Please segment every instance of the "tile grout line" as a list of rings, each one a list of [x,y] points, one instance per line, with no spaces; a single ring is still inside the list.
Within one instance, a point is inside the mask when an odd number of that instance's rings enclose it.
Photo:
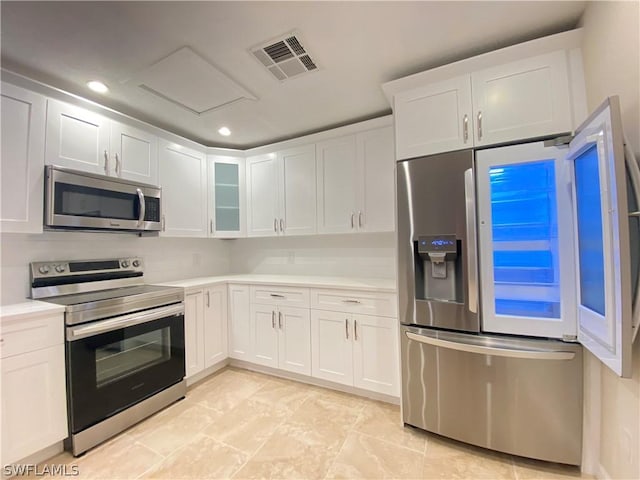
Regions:
[[[234,478],[236,474],[242,470],[257,454],[271,438],[277,429],[287,421],[297,410],[297,409],[289,412],[287,416],[283,417],[280,423],[275,426],[273,430],[265,439],[255,450],[252,454],[249,455],[247,459],[229,478]],[[307,400],[311,396],[310,392],[306,397],[301,403]]]
[[[350,434],[355,433],[359,433],[355,430],[355,426],[363,414],[366,405],[363,403],[361,408],[358,414],[348,430],[340,448],[337,453],[332,460],[323,479],[326,480],[336,462],[343,450],[348,438]]]

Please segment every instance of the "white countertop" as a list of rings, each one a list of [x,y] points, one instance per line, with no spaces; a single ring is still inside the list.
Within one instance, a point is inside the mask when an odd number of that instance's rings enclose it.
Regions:
[[[34,300],[26,300],[25,302],[3,306],[0,306],[0,316],[3,321],[8,321],[33,317],[46,314],[64,313],[65,307],[60,305]]]
[[[379,292],[396,293],[396,282],[392,279],[384,279],[347,277],[304,276],[282,275],[250,274],[234,275],[203,277],[162,283],[159,285],[182,287],[186,289],[195,288],[207,285],[226,283],[264,285],[281,285],[314,288],[349,289]]]

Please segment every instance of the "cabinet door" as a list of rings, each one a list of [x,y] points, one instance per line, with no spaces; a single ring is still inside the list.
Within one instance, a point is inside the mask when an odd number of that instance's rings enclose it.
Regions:
[[[203,291],[190,293],[185,296],[185,338],[186,372],[186,378],[203,370],[205,361],[204,354],[203,329],[204,311]]]
[[[393,144],[393,131],[391,126],[383,128],[356,134],[358,167],[357,171],[358,185],[358,202],[357,223],[359,231],[374,232],[395,231],[395,164]]]
[[[278,365],[281,369],[306,375],[311,375],[311,362],[310,315],[308,309],[289,307],[279,307],[278,312],[279,346],[279,360]]]
[[[279,202],[280,218],[284,221],[280,225],[281,233],[288,235],[314,234],[316,230],[316,176],[315,145],[309,145],[303,147],[292,149],[278,153],[278,160],[281,171],[280,178],[281,184]]]
[[[111,122],[110,153],[111,157],[109,174],[125,179],[154,185],[158,183],[158,138],[153,134],[116,122]]]
[[[472,74],[474,123],[476,145],[485,145],[572,131],[571,112],[566,53],[562,50],[552,53],[525,59],[476,72]]]
[[[236,285],[228,284],[229,314],[229,357],[241,360],[252,361],[253,356],[252,351],[250,312],[249,285]]]
[[[251,332],[253,351],[253,362],[278,369],[278,336],[277,309],[275,306],[252,304],[250,308],[251,312]]]
[[[45,97],[6,83],[2,83],[0,111],[1,115],[0,192],[0,224],[2,232],[42,233],[43,221],[43,201],[45,121]]]
[[[183,146],[160,139],[159,164],[159,178],[162,189],[163,226],[162,235],[170,236],[207,237],[207,191],[206,156],[200,152]]]
[[[207,368],[227,358],[228,354],[227,325],[227,289],[226,285],[219,286],[208,288],[204,291],[205,298],[204,313],[204,324],[203,328],[204,338],[204,367]]]
[[[399,325],[397,319],[391,318],[362,315],[353,315],[354,327],[353,352],[354,386],[361,388],[394,396],[399,396],[398,331]]]
[[[218,156],[208,156],[209,193],[209,235],[218,238],[236,238],[246,236],[246,225],[245,160],[241,158]]]
[[[357,197],[356,138],[354,134],[316,144],[317,174],[317,195],[318,233],[339,233],[356,231]]]
[[[1,369],[2,381],[2,406],[1,410],[2,438],[2,465],[9,464],[35,453],[64,439],[68,436],[67,423],[65,381],[65,367],[64,344],[2,359]]]
[[[47,103],[47,118],[45,156],[45,163],[66,167],[87,172],[101,174],[109,174],[110,169],[109,160],[109,152],[110,120],[100,115],[78,107],[54,100],[49,99]]]
[[[247,236],[274,236],[278,234],[278,174],[276,154],[267,154],[255,157],[249,157],[246,162],[247,190]]]
[[[311,341],[312,363],[312,376],[323,379],[347,385],[353,385],[353,347],[352,343],[353,327],[351,316],[345,313],[311,310]]]
[[[396,159],[399,160],[473,147],[471,85],[471,80],[469,74],[435,83],[394,95],[394,109],[396,148]]]

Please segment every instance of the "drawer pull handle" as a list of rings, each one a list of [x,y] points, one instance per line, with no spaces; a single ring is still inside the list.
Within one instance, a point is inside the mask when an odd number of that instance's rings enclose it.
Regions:
[[[357,300],[350,299],[346,299],[341,301],[344,303],[357,304],[361,304],[361,301]]]
[[[271,293],[270,296],[274,298],[280,298],[284,299],[285,297],[284,295],[276,294]]]

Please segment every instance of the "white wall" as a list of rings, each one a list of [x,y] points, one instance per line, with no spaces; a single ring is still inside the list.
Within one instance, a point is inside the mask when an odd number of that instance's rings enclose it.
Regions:
[[[589,2],[581,23],[584,28],[583,54],[588,107],[590,111],[596,108],[606,96],[619,95],[621,104],[625,133],[636,156],[640,157],[640,2]],[[636,340],[633,353],[634,357],[633,379],[620,379],[588,352],[585,356],[585,467],[600,478],[631,479],[640,479],[640,340]]]
[[[59,232],[46,232],[41,235],[13,234],[1,234],[1,267],[0,302],[4,305],[23,301],[29,294],[29,263],[33,261],[116,258],[120,256],[141,256],[145,264],[145,279],[148,284],[192,277],[225,274],[231,272],[231,266],[229,242],[212,239],[193,239],[150,237],[137,237],[133,235]]]
[[[324,235],[305,237],[249,238],[232,241],[231,252],[234,270],[238,273],[345,276],[395,279],[396,260],[395,251],[395,233],[380,233],[376,234],[366,234]]]

